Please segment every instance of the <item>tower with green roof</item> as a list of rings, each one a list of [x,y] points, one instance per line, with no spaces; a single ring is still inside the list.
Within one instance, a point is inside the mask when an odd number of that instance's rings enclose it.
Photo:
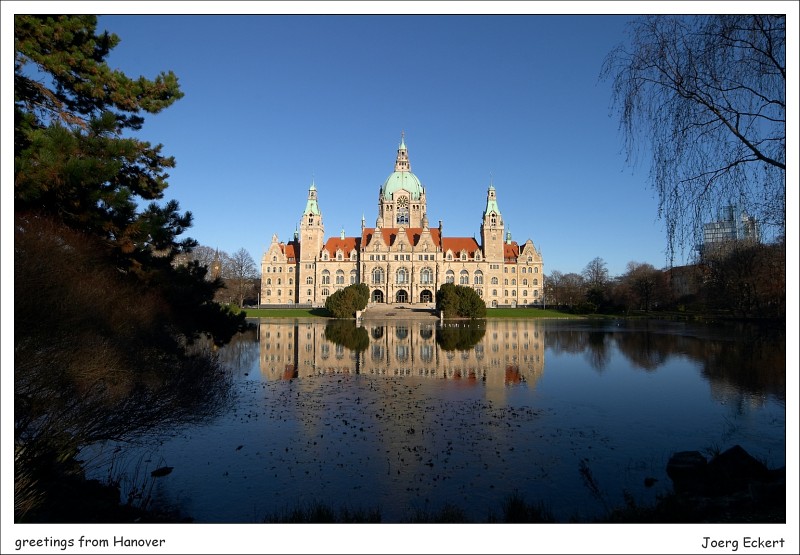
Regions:
[[[486,207],[483,214],[483,220],[481,226],[481,237],[484,255],[487,261],[492,262],[503,263],[504,255],[504,224],[502,216],[498,206],[496,192],[493,184],[490,184],[487,195]]]
[[[425,190],[417,176],[412,172],[408,155],[408,151],[404,141],[404,133],[402,133],[393,173],[386,179],[379,192],[378,220],[381,228],[415,228],[422,227],[422,218],[426,211],[426,201]]]
[[[300,243],[300,262],[297,276],[299,289],[298,302],[309,303],[315,302],[316,262],[321,252],[324,242],[324,228],[322,215],[318,205],[317,190],[313,180],[309,189],[306,207],[301,218],[299,235]]]

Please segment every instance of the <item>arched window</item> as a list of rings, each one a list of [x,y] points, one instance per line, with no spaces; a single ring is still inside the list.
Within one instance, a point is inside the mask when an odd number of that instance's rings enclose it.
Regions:
[[[351,270],[350,273],[350,284],[356,284],[357,276],[357,271],[355,270]]]
[[[329,294],[329,289],[327,288],[323,288],[321,292],[322,296],[328,296]]]
[[[533,279],[532,283],[534,286],[538,286],[538,279]]]
[[[327,269],[322,272],[322,285],[328,285],[331,283],[330,280],[330,273]]]
[[[460,255],[460,258],[462,261],[466,261],[467,259],[467,253],[464,251],[462,251]]]
[[[329,260],[329,253],[326,251],[325,250],[322,254],[322,260],[327,261]]]
[[[516,279],[512,279],[511,281],[511,285],[516,285]]]
[[[281,285],[282,284],[281,279],[282,278],[278,278],[277,281],[277,285]]]
[[[445,282],[448,283],[454,283],[454,273],[451,269],[446,272]]]
[[[271,290],[266,290],[266,296],[271,296]]]
[[[539,273],[538,267],[534,267],[533,269],[534,273]]]
[[[431,268],[423,268],[420,272],[420,282],[423,284],[429,284],[433,283],[433,274]]]
[[[382,284],[384,281],[384,274],[382,269],[380,268],[375,268],[372,273],[372,283],[375,284]]]
[[[312,276],[308,276],[306,280],[306,283],[309,285],[313,284],[313,278]]]
[[[491,284],[493,285],[497,285],[499,282],[497,277],[492,277],[491,280]]]
[[[508,279],[504,279],[504,285],[508,285],[509,282]]]
[[[355,261],[357,258],[357,254],[355,250],[352,250],[350,254],[350,259],[351,261]]]
[[[497,296],[497,290],[495,289],[492,290],[492,295],[495,296]]]
[[[468,285],[469,283],[469,274],[467,270],[462,270],[459,275],[460,275],[460,282],[459,280],[460,285]]]
[[[271,278],[267,278],[266,283],[268,285],[272,285],[272,281]]]
[[[289,278],[288,281],[288,285],[292,285],[293,283],[293,278]]]
[[[406,269],[404,268],[399,268],[396,274],[396,283],[401,284],[403,284],[408,282],[408,273]]]
[[[344,283],[344,274],[343,270],[337,270],[336,273],[335,281],[337,285],[343,285]]]

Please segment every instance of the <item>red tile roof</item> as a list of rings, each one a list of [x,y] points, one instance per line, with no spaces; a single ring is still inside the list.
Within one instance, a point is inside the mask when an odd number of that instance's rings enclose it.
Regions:
[[[289,259],[295,258],[295,262],[299,256],[299,245],[292,243],[287,244],[281,244],[284,254]]]
[[[397,238],[398,233],[400,228],[381,228],[381,234],[385,244],[392,246]],[[409,242],[412,246],[416,246],[419,242],[423,228],[405,228],[405,232]],[[361,245],[369,245],[375,232],[375,228],[364,228],[361,241]],[[431,238],[435,245],[440,246],[439,228],[429,228]]]
[[[462,237],[448,237],[443,240],[442,250],[446,252],[451,249],[455,257],[459,256],[462,250],[466,251],[469,258],[473,258],[475,251],[479,249],[479,246],[477,242],[474,238]]]
[[[343,239],[340,237],[333,237],[328,239],[324,247],[323,248],[328,250],[328,251],[331,256],[335,256],[338,249],[341,249],[345,256],[349,258],[350,252],[354,249],[359,251],[360,242],[360,238],[354,237],[346,237]]]
[[[515,242],[512,241],[510,244],[504,242],[504,257],[507,262],[515,262],[519,255],[519,245]]]

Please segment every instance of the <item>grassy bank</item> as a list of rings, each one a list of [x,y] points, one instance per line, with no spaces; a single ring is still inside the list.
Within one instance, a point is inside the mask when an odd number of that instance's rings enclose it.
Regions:
[[[548,318],[566,318],[570,319],[583,318],[587,317],[584,315],[576,315],[550,309],[528,308],[487,308],[487,318],[521,318],[525,319]]]

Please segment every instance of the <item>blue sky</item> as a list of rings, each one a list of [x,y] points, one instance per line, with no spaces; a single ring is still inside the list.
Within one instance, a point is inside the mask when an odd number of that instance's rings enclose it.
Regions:
[[[374,226],[379,188],[392,170],[400,135],[404,130],[412,169],[427,189],[429,221],[443,220],[445,236],[478,235],[490,179],[494,184],[507,227],[519,243],[531,238],[544,255],[545,271],[580,272],[593,257],[603,257],[612,276],[622,274],[628,261],[646,262],[660,268],[666,264],[664,227],[657,217],[657,199],[647,183],[647,168],[627,166],[616,119],[610,113],[610,84],[598,80],[603,58],[624,37],[625,16],[388,16],[128,15],[99,17],[98,28],[116,33],[122,39],[108,63],[132,76],[153,77],[163,69],[176,72],[185,97],[160,114],[148,117],[140,137],[164,145],[164,152],[177,158],[166,193],[195,215],[189,234],[203,244],[231,253],[244,247],[258,264],[274,233],[289,241],[301,215],[312,179],[316,184],[327,235],[358,235],[362,214]]]

